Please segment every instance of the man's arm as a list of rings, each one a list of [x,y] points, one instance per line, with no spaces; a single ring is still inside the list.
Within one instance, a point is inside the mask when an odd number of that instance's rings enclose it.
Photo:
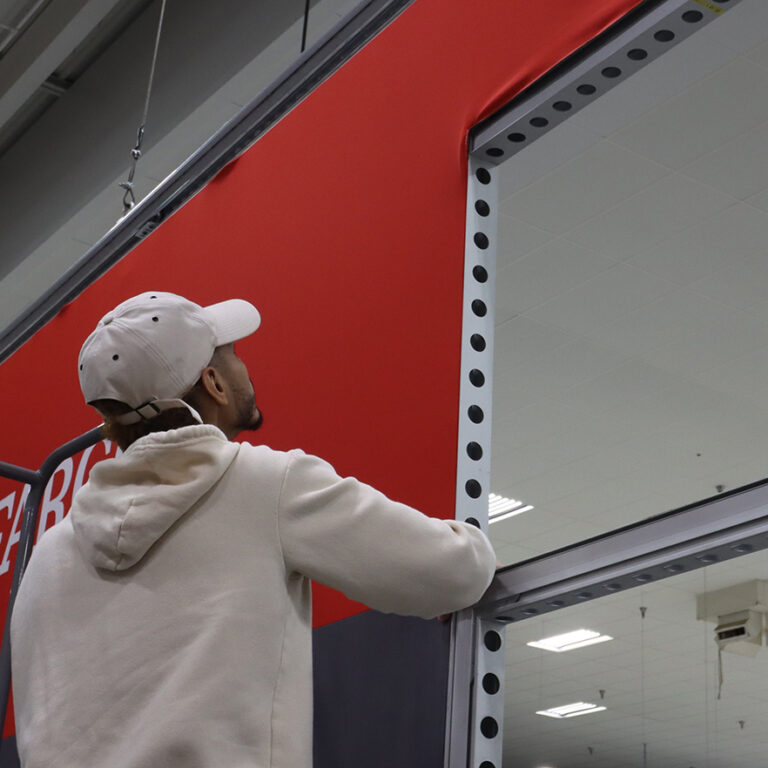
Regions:
[[[340,478],[326,461],[292,450],[282,489],[279,506],[279,526],[285,559],[289,570],[297,571],[379,611],[430,618],[465,608],[477,601],[487,588],[494,574],[496,558],[488,538],[476,527],[458,521],[430,518],[410,507],[392,501],[375,489],[353,478]]]

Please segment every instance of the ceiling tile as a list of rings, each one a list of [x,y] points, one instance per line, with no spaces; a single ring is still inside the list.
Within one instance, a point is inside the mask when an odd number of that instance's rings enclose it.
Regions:
[[[768,275],[768,259],[762,251],[747,258],[738,260],[732,265],[715,273],[708,274],[689,284],[688,289],[703,296],[716,300],[734,309],[747,309],[765,300]]]
[[[669,169],[603,139],[597,144],[544,177],[505,199],[501,211],[542,229],[561,234],[604,210],[615,205],[657,180],[670,173]]]
[[[490,526],[491,538],[497,536],[502,540],[509,543],[516,543],[521,546],[525,547],[525,541],[533,536],[542,534],[559,526],[564,522],[562,517],[540,509],[536,508]],[[532,548],[527,548],[530,553]]]
[[[498,220],[498,240],[497,269],[501,270],[504,266],[522,258],[535,249],[543,245],[554,237],[553,233],[545,231],[510,216],[499,215]]]
[[[681,328],[679,332],[674,332],[659,346],[654,347],[641,354],[642,359],[650,364],[681,375],[691,377],[706,370],[725,366],[754,350],[768,344],[768,313],[763,317],[733,310],[725,312],[713,309],[710,319],[718,321],[714,327],[709,322],[705,333],[691,327]]]
[[[768,69],[768,42],[763,40],[743,55],[747,59]]]
[[[515,316],[497,325],[495,331],[494,370],[498,374],[527,364],[530,360],[572,340],[573,336],[561,330],[522,316]]]
[[[768,185],[768,122],[764,122],[747,132],[730,141],[719,146],[683,168],[685,174],[719,189],[739,199],[745,199],[765,189]]]
[[[626,264],[619,264],[601,272],[586,282],[575,287],[525,313],[528,319],[566,330],[572,333],[588,335],[597,328],[615,321],[622,316],[642,306],[650,303],[672,289],[673,285],[667,281]]]
[[[672,174],[661,179],[630,198],[570,231],[567,237],[587,247],[604,252],[618,260],[623,260],[652,247],[667,237],[708,218],[735,203],[735,198],[681,174]]]
[[[765,384],[768,379],[768,348],[762,347],[725,365],[703,371],[692,377],[706,387],[725,394],[745,398],[750,401],[753,408],[763,411],[768,407],[765,395]]]
[[[589,338],[602,346],[619,351],[630,357],[640,356],[659,345],[686,342],[699,337],[706,337],[711,332],[716,330],[732,316],[734,312],[706,298],[682,289],[667,292],[658,299],[634,311],[620,317],[611,323],[592,330]]]
[[[498,270],[497,275],[496,300],[497,312],[503,317],[520,314],[569,289],[586,281],[594,275],[616,264],[613,259],[572,242],[557,238],[534,250],[523,258]]]
[[[508,197],[582,152],[599,141],[601,137],[596,133],[569,120],[557,126],[530,145],[516,154],[500,167],[499,199],[502,206]]]
[[[760,0],[744,0],[726,11],[720,18],[697,33],[707,39],[715,40],[734,51],[739,53],[748,51],[768,38],[768,5]]]
[[[657,162],[678,169],[710,151],[768,119],[768,80],[762,67],[746,60],[737,59],[711,76],[687,89],[684,93],[645,114],[628,127],[614,134],[612,140]]]
[[[560,402],[539,397],[535,403],[527,407],[519,409],[505,409],[503,400],[498,404],[494,399],[494,432],[504,433],[503,444],[510,448],[521,447],[537,439],[555,434],[569,428],[578,428],[574,425],[585,418],[581,412],[568,407]],[[510,379],[514,379],[515,371],[510,374]],[[496,387],[494,397],[500,388]]]
[[[759,193],[749,198],[748,198],[747,202],[752,205],[763,211],[768,211],[768,188]]]
[[[695,280],[732,265],[742,259],[763,252],[768,238],[768,214],[746,203],[737,203],[697,221],[693,226],[666,238],[656,245],[628,258],[628,263],[685,286]],[[765,174],[768,181],[768,166]]]
[[[605,531],[605,524],[594,523],[587,521],[579,521],[562,525],[545,533],[535,536],[526,539],[526,546],[540,552],[547,552],[588,539]]]

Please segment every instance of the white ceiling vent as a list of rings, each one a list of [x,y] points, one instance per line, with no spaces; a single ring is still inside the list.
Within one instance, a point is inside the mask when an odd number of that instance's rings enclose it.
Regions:
[[[720,622],[715,629],[715,639],[720,650],[748,656],[756,656],[762,646],[763,634],[763,618],[764,614],[756,610],[748,609],[719,617]]]
[[[764,616],[768,610],[768,582],[761,580],[754,580],[697,596],[697,619],[716,623],[715,631],[715,640],[720,650],[754,657],[762,647],[764,631]]]

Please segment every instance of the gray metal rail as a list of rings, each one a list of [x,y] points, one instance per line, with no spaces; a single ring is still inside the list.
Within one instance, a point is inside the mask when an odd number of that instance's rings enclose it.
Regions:
[[[85,433],[57,448],[45,459],[38,470],[32,470],[0,461],[0,476],[28,484],[30,488],[25,504],[19,540],[17,550],[0,654],[0,728],[4,725],[10,691],[11,673],[10,621],[20,583],[32,552],[38,521],[40,504],[44,490],[55,471],[62,461],[99,442],[102,438],[100,426]]]

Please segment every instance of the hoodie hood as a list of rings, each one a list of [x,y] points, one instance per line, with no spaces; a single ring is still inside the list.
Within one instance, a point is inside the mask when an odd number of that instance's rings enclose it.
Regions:
[[[78,547],[85,558],[98,568],[119,571],[132,567],[143,557],[159,538],[215,485],[231,464],[240,449],[239,444],[231,443],[217,427],[210,425],[195,425],[165,432],[153,433],[134,442],[122,456],[98,463],[91,472],[88,481],[77,494],[71,510],[71,518]]]

